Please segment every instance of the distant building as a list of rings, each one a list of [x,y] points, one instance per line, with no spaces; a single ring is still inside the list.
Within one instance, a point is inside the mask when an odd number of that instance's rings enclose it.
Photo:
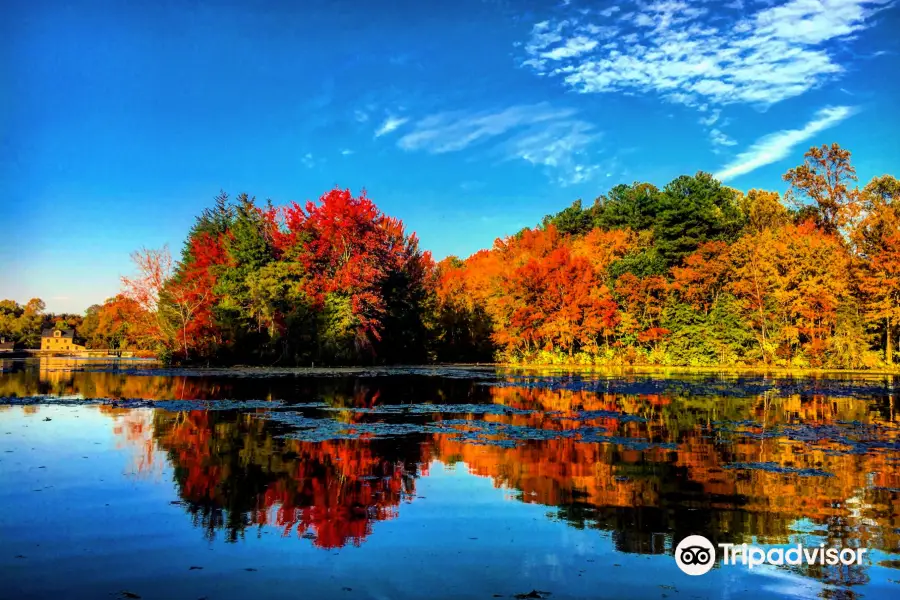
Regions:
[[[85,346],[76,343],[75,333],[74,329],[63,330],[57,329],[46,329],[42,331],[41,344],[41,350],[58,351],[85,351]]]
[[[7,351],[11,351],[15,350],[15,342],[7,339],[3,337],[0,337],[0,352]]]

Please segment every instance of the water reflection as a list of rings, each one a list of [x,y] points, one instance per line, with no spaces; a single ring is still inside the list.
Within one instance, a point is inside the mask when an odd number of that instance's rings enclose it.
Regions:
[[[321,549],[364,544],[382,521],[399,518],[403,503],[417,502],[416,484],[435,460],[446,465],[464,463],[471,474],[488,478],[518,501],[552,507],[551,517],[572,527],[610,532],[617,551],[640,554],[671,554],[672,540],[701,533],[715,542],[826,545],[896,551],[900,546],[900,429],[891,382],[867,380],[861,394],[858,380],[837,380],[796,393],[773,390],[740,392],[740,383],[718,380],[730,393],[721,396],[678,385],[652,393],[601,393],[558,384],[537,387],[511,376],[493,382],[420,376],[334,378],[228,379],[56,370],[18,370],[0,377],[0,395],[32,396],[40,393],[115,398],[280,398],[305,404],[276,410],[157,410],[146,412],[100,406],[115,419],[116,433],[136,456],[135,469],[147,473],[159,468],[153,454],[165,453],[186,512],[207,537],[238,541],[253,529],[276,528],[284,537],[299,537]],[[794,567],[795,572],[839,587],[846,598],[869,580],[866,567]],[[401,425],[407,428],[384,434],[370,425]],[[315,423],[340,423],[342,429]]]
[[[370,522],[394,517],[400,500],[414,497],[414,479],[426,474],[429,461],[464,462],[472,473],[492,478],[496,485],[514,490],[517,500],[559,507],[559,517],[575,525],[617,531],[620,551],[664,552],[661,535],[698,533],[746,541],[755,535],[768,544],[785,542],[798,518],[819,522],[823,532],[833,525],[866,546],[894,548],[898,545],[900,474],[896,452],[876,447],[863,452],[840,439],[877,424],[881,442],[897,444],[897,424],[883,420],[873,404],[849,398],[714,398],[700,404],[676,398],[651,398],[546,390],[484,387],[493,403],[534,412],[478,415],[478,421],[557,432],[594,426],[611,432],[612,443],[586,443],[575,437],[522,440],[514,446],[470,443],[451,434],[415,433],[388,440],[341,439],[312,442],[281,438],[286,429],[250,413],[234,411],[155,412],[152,437],[174,464],[182,496],[203,515],[204,526],[225,528],[233,539],[245,525],[270,523],[303,534],[311,529],[331,532],[316,538],[326,547],[361,541],[370,530]],[[357,388],[355,394],[326,396],[333,407],[372,408],[378,392]],[[824,434],[812,443],[775,433],[798,421]],[[641,449],[617,442],[623,438],[675,444],[677,449],[662,445]],[[365,412],[340,411],[335,418],[363,422],[380,419]],[[471,415],[439,413],[428,416],[436,421]],[[217,511],[241,513],[227,518],[212,516]],[[593,412],[605,413],[600,418],[583,418]],[[279,506],[275,520],[269,510]]]
[[[249,526],[277,526],[286,537],[292,534],[312,539],[315,545],[324,548],[335,548],[350,543],[358,545],[372,532],[372,522],[393,518],[402,499],[414,495],[416,477],[428,473],[416,464],[419,453],[416,443],[383,445],[349,440],[338,440],[315,443],[276,439],[268,423],[247,413],[195,411],[176,413],[157,411],[154,415],[154,439],[172,463],[179,492],[196,524],[211,538],[221,529],[230,542],[242,537]]]

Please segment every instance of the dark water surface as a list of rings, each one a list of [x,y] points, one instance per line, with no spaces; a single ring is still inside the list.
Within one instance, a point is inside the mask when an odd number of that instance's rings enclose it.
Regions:
[[[789,378],[741,375],[579,374],[500,371],[490,368],[437,368],[317,370],[171,370],[136,361],[107,362],[47,359],[0,362],[0,598],[331,598],[362,599],[429,598],[900,598],[900,379],[884,376]],[[720,566],[698,578],[683,574],[674,563],[672,542],[697,533],[717,542],[868,548],[862,566]]]

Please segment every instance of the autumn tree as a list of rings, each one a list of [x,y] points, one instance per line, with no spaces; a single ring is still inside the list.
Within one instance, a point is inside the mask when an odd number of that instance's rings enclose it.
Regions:
[[[87,309],[82,326],[79,332],[85,339],[90,348],[143,350],[152,349],[156,339],[147,328],[147,324],[152,321],[150,315],[141,314],[143,309],[133,300],[121,294],[105,301],[102,305],[93,305]]]
[[[685,257],[682,266],[672,268],[672,288],[681,298],[695,309],[708,313],[710,309],[717,301],[727,282],[730,269],[727,244],[718,241],[704,243],[693,253]]]
[[[667,280],[659,275],[639,278],[629,272],[616,279],[615,292],[624,310],[619,327],[620,334],[631,338],[639,344],[649,344],[656,347],[671,331],[662,326],[663,313],[671,288]]]
[[[475,292],[474,278],[470,276],[475,269],[476,260],[468,264],[454,256],[450,256],[436,264],[435,312],[436,328],[434,346],[438,361],[461,361],[468,362],[491,361],[494,356],[495,349],[491,336],[493,329],[493,324],[483,296]]]
[[[885,362],[893,365],[894,343],[896,336],[896,328],[900,323],[900,182],[892,176],[875,177],[865,188],[863,194],[866,209],[865,214],[854,231],[852,237],[860,259],[859,282],[867,319],[873,325],[883,327],[884,350]]]
[[[283,211],[283,229],[276,234],[275,243],[278,253],[298,260],[306,273],[303,290],[314,305],[323,309],[320,322],[322,349],[332,354],[336,347],[353,346],[346,349],[344,358],[379,358],[392,361],[423,354],[425,342],[420,308],[429,292],[427,288],[433,265],[429,252],[420,252],[415,234],[406,234],[401,221],[383,214],[365,194],[355,197],[347,190],[334,189],[321,197],[318,202],[307,202],[304,207],[294,202]],[[387,335],[394,343],[382,343]],[[387,327],[388,321],[397,327],[392,330]]]
[[[857,180],[856,172],[850,161],[851,153],[835,143],[830,146],[812,147],[805,155],[804,164],[789,170],[783,177],[791,186],[786,196],[800,210],[811,203],[815,207],[818,224],[828,233],[840,232],[857,217],[860,209],[860,195],[854,184]]]
[[[774,229],[787,224],[790,220],[790,215],[781,201],[778,193],[755,189],[751,189],[746,195],[742,195],[739,201],[739,206],[749,229],[756,232],[760,232],[766,229]]]
[[[175,266],[168,249],[165,245],[162,249],[143,249],[132,254],[137,273],[134,277],[123,276],[123,295],[138,307],[137,313],[143,321],[140,325],[163,348],[172,353],[180,353],[182,358],[187,358],[198,342],[196,331],[201,311],[208,298],[209,291],[200,277],[176,277]]]
[[[32,298],[23,306],[12,300],[6,300],[0,301],[0,337],[26,348],[37,348],[40,344],[41,331],[44,320],[49,316],[45,314],[46,304],[39,298]]]

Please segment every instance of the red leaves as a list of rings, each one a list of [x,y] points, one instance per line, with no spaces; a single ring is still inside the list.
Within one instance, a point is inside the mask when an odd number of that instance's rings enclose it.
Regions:
[[[319,202],[307,202],[304,208],[294,202],[283,210],[281,227],[273,228],[273,240],[277,253],[295,258],[303,264],[308,274],[305,292],[318,306],[323,303],[326,295],[334,293],[348,296],[358,329],[357,338],[369,345],[381,337],[387,309],[384,287],[390,274],[404,273],[412,282],[425,283],[433,267],[430,254],[419,252],[417,236],[406,234],[401,220],[384,215],[364,193],[355,198],[349,190],[334,189],[320,197]],[[270,213],[265,216],[271,222],[275,222],[275,216]]]
[[[175,334],[182,352],[186,357],[192,350],[203,350],[220,341],[214,319],[213,309],[218,299],[214,291],[218,280],[218,267],[230,266],[231,262],[226,249],[226,234],[215,235],[208,233],[202,233],[189,240],[189,261],[182,264],[178,277],[172,280],[167,289],[167,294],[174,310],[178,328]]]
[[[395,517],[403,496],[414,491],[414,477],[421,472],[379,457],[366,440],[331,440],[319,442],[290,441],[282,446],[273,442],[256,419],[231,421],[212,418],[207,411],[190,411],[171,416],[160,416],[154,427],[155,441],[168,455],[177,468],[180,495],[187,501],[205,506],[212,505],[245,512],[231,522],[278,526],[285,535],[314,534],[312,543],[319,548],[339,548],[348,544],[359,545],[371,532],[373,523]],[[245,489],[235,479],[235,470],[229,463],[229,448],[247,446],[251,467],[265,485],[258,489],[254,486]],[[274,448],[282,454],[272,454]]]

